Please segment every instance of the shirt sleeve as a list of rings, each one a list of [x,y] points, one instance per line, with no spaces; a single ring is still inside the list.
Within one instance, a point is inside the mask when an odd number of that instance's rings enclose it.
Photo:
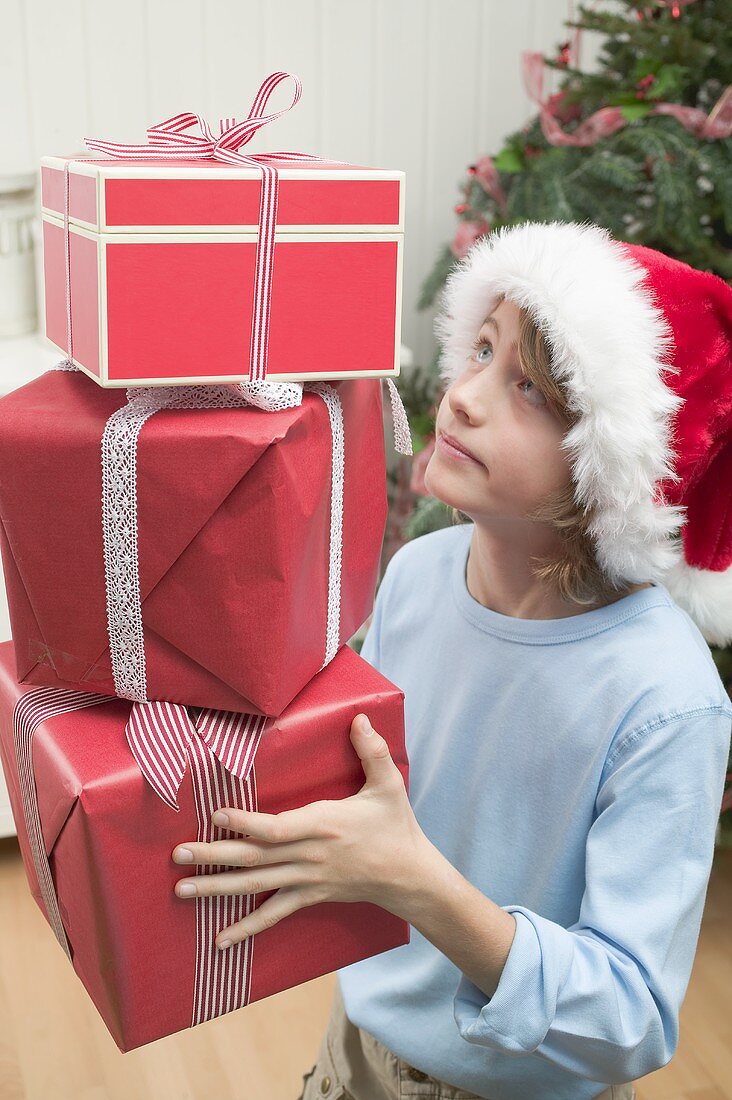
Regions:
[[[711,867],[729,753],[732,711],[721,705],[658,720],[628,735],[605,763],[586,846],[585,885],[578,922],[566,928],[520,904],[502,906],[516,919],[515,936],[493,997],[488,997],[462,973],[454,996],[454,1018],[463,1040],[518,1057],[533,1053],[581,1077],[616,1084],[636,1079],[667,1065],[676,1051],[679,1034],[679,1013],[691,975]]]

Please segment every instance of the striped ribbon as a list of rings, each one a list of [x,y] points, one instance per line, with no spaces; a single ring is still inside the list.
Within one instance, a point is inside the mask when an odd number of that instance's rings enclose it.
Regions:
[[[159,724],[156,709],[145,703],[134,708],[134,716],[125,728],[128,744],[137,765],[156,795],[174,810],[179,811],[177,795],[186,771],[190,767],[198,826],[197,841],[207,843],[237,835],[230,830],[218,828],[211,823],[212,812],[223,806],[257,811],[258,805],[254,761],[268,718],[257,714],[239,714],[167,704],[167,722]],[[190,1027],[249,1004],[251,989],[253,936],[223,952],[215,947],[216,934],[252,913],[256,895],[196,896],[196,953]],[[111,702],[111,697],[56,688],[40,688],[27,692],[17,701],[13,717],[14,743],[26,830],[46,912],[55,936],[71,962],[73,954],[66,933],[44,843],[32,762],[33,735],[42,724],[61,714]],[[215,874],[228,869],[226,865],[201,864],[196,874]]]

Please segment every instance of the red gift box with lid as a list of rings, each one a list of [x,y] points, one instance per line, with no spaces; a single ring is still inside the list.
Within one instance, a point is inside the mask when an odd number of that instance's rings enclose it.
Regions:
[[[45,155],[41,169],[46,338],[68,354],[64,219],[64,164],[70,159],[70,284],[74,363],[104,386],[234,381],[249,378],[261,180],[259,170],[212,162],[170,161],[143,165],[129,159],[86,161]],[[279,380],[398,376],[400,351],[404,181],[402,172],[352,165],[342,167],[325,161],[317,168],[279,162],[279,201],[270,294],[268,377]]]
[[[139,746],[125,735],[132,705],[128,701],[57,689],[29,688],[15,682],[12,642],[0,643],[0,753],[30,890],[121,1051],[128,1051],[409,941],[410,925],[373,902],[327,902],[304,907],[228,949],[217,949],[214,937],[264,903],[276,891],[179,899],[173,889],[180,878],[226,870],[218,865],[198,865],[194,872],[173,862],[172,850],[185,839],[205,843],[243,836],[211,824],[211,814],[221,805],[274,814],[321,799],[342,799],[358,792],[364,781],[363,768],[350,740],[350,723],[363,710],[386,740],[408,790],[408,762],[404,740],[403,693],[346,644],[278,718],[255,717],[231,726],[232,715],[193,712],[182,762],[179,743],[156,746],[169,774],[179,767],[177,799],[165,795]]]
[[[222,119],[217,137],[204,117],[186,111],[149,128],[147,145],[127,145],[96,138],[83,139],[93,155],[42,157],[41,184],[47,338],[76,365],[105,387],[264,380],[291,380],[394,376],[399,374],[405,179],[403,171],[352,164],[302,151],[249,153],[242,150],[258,130],[291,109],[299,100],[303,86],[295,74],[276,71],[262,82],[246,120]],[[281,111],[264,113],[274,89],[289,77],[296,86],[292,103]]]

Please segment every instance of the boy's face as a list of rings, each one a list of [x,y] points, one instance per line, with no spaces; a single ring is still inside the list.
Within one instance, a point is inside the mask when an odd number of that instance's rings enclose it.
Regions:
[[[475,337],[480,341],[461,373],[447,389],[436,415],[436,444],[424,474],[425,487],[430,494],[470,516],[475,522],[500,520],[510,524],[525,521],[526,514],[542,504],[550,494],[566,486],[572,478],[568,455],[558,447],[568,428],[552,410],[541,393],[523,376],[514,343],[518,338],[519,308],[506,298],[492,312],[498,327],[491,323],[484,324]],[[475,459],[458,457],[444,445],[443,432],[475,455]]]

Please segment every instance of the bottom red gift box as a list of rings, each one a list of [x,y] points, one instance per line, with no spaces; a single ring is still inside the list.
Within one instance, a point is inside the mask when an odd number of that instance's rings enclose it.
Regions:
[[[186,840],[209,841],[243,835],[212,825],[210,816],[219,805],[275,813],[322,799],[341,799],[359,791],[366,778],[349,735],[354,715],[363,710],[386,741],[408,789],[408,764],[404,734],[404,693],[345,644],[277,718],[170,706],[165,724],[157,711],[114,697],[16,683],[12,642],[0,643],[0,752],[29,887],[120,1050],[126,1052],[409,941],[409,924],[376,904],[325,902],[303,908],[225,951],[215,946],[217,932],[248,915],[275,892],[180,899],[173,890],[177,880],[193,873],[172,861],[173,848]],[[193,874],[220,873],[224,866],[198,865]]]

